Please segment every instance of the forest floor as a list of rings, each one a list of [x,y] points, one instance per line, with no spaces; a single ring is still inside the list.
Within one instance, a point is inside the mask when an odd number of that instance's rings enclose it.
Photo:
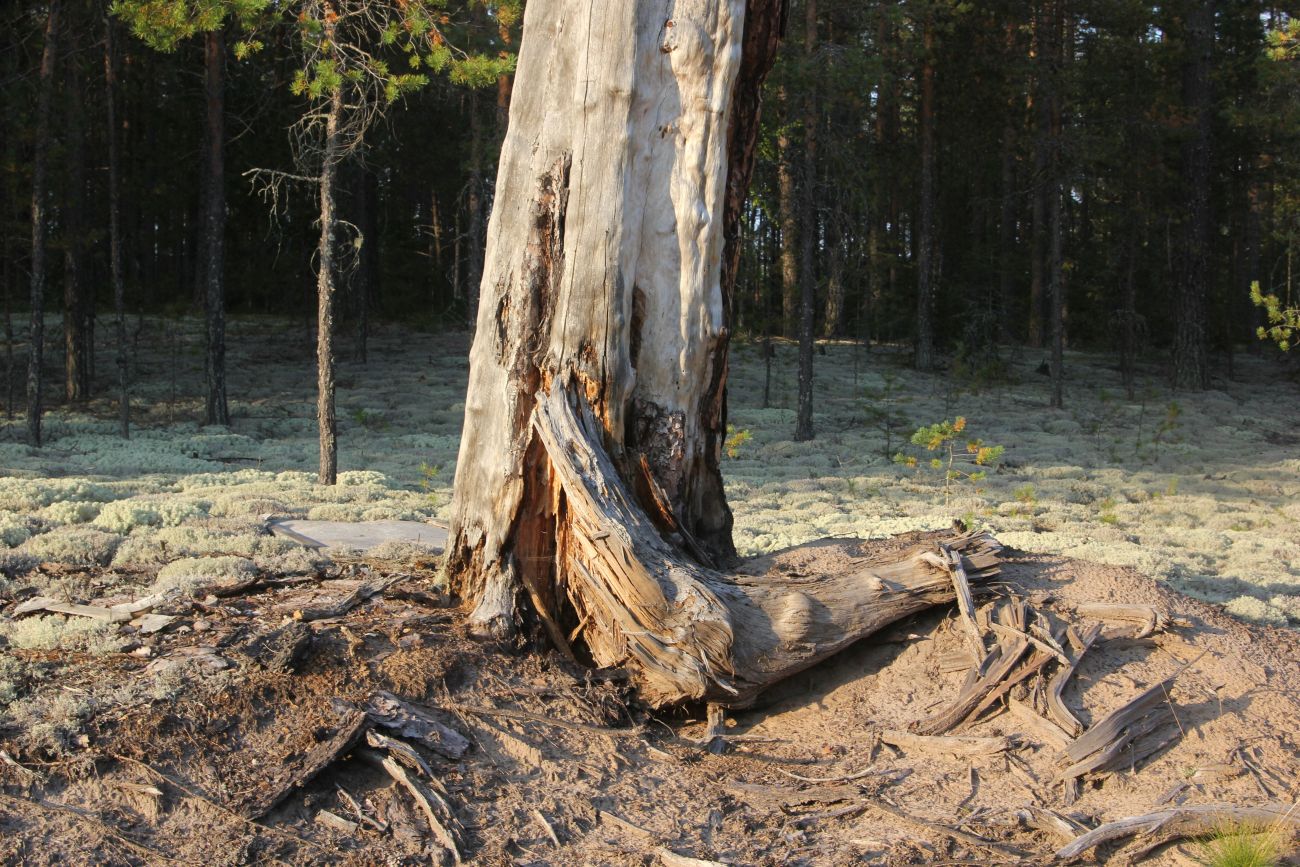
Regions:
[[[731,714],[727,753],[707,752],[699,707],[654,716],[636,706],[616,672],[578,671],[557,656],[473,643],[436,585],[432,552],[399,545],[333,561],[265,533],[263,515],[353,520],[434,518],[447,510],[466,369],[464,338],[384,328],[372,339],[370,365],[341,365],[341,487],[315,487],[311,348],[298,324],[232,319],[232,430],[199,427],[200,335],[190,320],[145,320],[138,335],[142,411],[130,444],[117,440],[109,401],[49,414],[45,450],[22,446],[18,420],[0,433],[0,667],[0,861],[7,863],[421,863],[450,857],[431,828],[444,827],[468,862],[490,864],[687,864],[678,855],[733,864],[1007,863],[1013,845],[1029,863],[1046,860],[1069,832],[1172,805],[1293,803],[1300,794],[1295,722],[1300,715],[1300,603],[1300,470],[1296,385],[1265,360],[1238,358],[1237,379],[1202,395],[1169,395],[1150,366],[1129,401],[1103,356],[1071,355],[1066,411],[1049,411],[1037,356],[1012,360],[1008,378],[977,388],[955,376],[910,373],[898,353],[833,344],[818,358],[819,440],[793,444],[793,348],[778,346],[768,409],[761,408],[765,368],[756,345],[738,345],[730,395],[737,447],[724,466],[741,549],[763,569],[816,569],[816,548],[773,553],[826,536],[874,538],[945,528],[957,514],[988,528],[1011,550],[993,601],[1021,595],[1056,624],[1093,622],[1074,609],[1087,601],[1155,605],[1173,625],[1147,638],[1102,641],[1086,655],[1063,697],[1086,726],[1172,674],[1170,742],[1146,759],[1085,783],[1076,801],[1059,784],[1059,745],[998,707],[958,731],[963,736],[1021,735],[1010,750],[971,759],[889,746],[880,739],[936,713],[957,696],[968,673],[953,662],[964,638],[950,610],[918,616],[769,692],[762,707]],[[945,509],[941,481],[888,460],[910,427],[963,415],[970,434],[1007,447],[1001,470],[956,491]],[[433,806],[428,816],[381,763],[401,747],[361,741],[360,713],[384,690],[469,740],[467,751],[418,748],[434,779],[407,775]],[[34,597],[108,605],[162,595],[160,631],[62,614],[13,615]],[[1034,806],[1081,823],[1057,836],[1023,826]],[[1148,863],[1189,863],[1197,844],[1160,850]],[[897,419],[867,416],[867,388]]]

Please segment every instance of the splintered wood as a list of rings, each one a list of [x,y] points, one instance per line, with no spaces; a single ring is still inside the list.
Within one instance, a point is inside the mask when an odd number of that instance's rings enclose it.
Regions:
[[[977,653],[958,696],[935,714],[912,725],[912,733],[883,732],[880,739],[905,750],[924,750],[969,756],[998,754],[1015,748],[1006,738],[965,738],[940,736],[976,721],[989,709],[1001,701],[1028,733],[1059,751],[1057,781],[1063,784],[1067,805],[1077,797],[1080,782],[1090,777],[1097,778],[1135,765],[1175,742],[1182,734],[1170,692],[1175,680],[1191,663],[1127,701],[1088,729],[1065,704],[1063,692],[1090,648],[1105,640],[1146,638],[1167,625],[1167,616],[1151,607],[1102,604],[1078,605],[1076,612],[1102,620],[1121,621],[1129,625],[1108,631],[1100,621],[1092,624],[1080,634],[1075,625],[1053,626],[1044,612],[1034,611],[1026,601],[1013,596],[997,605],[989,604],[978,610],[959,602],[959,626],[965,644]],[[960,601],[969,595],[964,572],[947,557],[934,557],[934,562],[948,566]],[[1030,696],[1039,695],[1047,716],[1009,694],[1019,685]],[[988,637],[997,640],[991,649],[985,650]]]

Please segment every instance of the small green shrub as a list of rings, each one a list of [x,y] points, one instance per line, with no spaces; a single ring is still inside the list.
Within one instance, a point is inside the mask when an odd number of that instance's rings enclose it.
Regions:
[[[920,428],[911,436],[911,443],[938,455],[927,462],[930,469],[943,473],[945,507],[950,503],[953,485],[964,481],[972,483],[983,480],[987,474],[987,467],[996,465],[1004,451],[1004,446],[986,444],[982,439],[965,439],[964,447],[960,444],[967,425],[965,417],[958,416],[955,420],[940,422]],[[895,456],[896,462],[911,468],[919,468],[921,464],[917,457],[901,454]]]
[[[734,425],[728,425],[726,429],[727,436],[724,442],[724,450],[728,458],[734,460],[738,459],[740,451],[752,438],[752,432],[747,429],[737,430]]]

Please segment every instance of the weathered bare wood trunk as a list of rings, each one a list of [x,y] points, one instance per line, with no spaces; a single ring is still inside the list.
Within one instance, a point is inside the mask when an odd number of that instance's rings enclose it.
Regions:
[[[743,705],[764,687],[825,657],[892,620],[952,595],[948,573],[912,556],[888,564],[861,558],[832,575],[795,580],[725,574],[735,555],[719,467],[725,412],[729,312],[740,210],[752,166],[759,89],[773,56],[784,14],[784,0],[651,0],[595,6],[570,0],[534,0],[527,6],[521,54],[490,224],[446,563],[451,586],[471,608],[474,627],[489,635],[509,635],[530,609],[559,648],[602,665],[626,665],[652,704],[694,699]],[[980,540],[962,539],[974,575],[993,565]]]

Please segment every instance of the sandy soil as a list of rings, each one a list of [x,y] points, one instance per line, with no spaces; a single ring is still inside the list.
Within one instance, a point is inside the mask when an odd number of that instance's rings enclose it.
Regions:
[[[421,748],[460,826],[458,846],[467,862],[483,864],[663,864],[659,850],[730,864],[852,864],[1007,863],[1003,853],[956,839],[923,824],[934,821],[1025,852],[1029,863],[1043,863],[1062,841],[1020,826],[1015,811],[1034,805],[1058,810],[1086,826],[1175,804],[1293,802],[1300,793],[1295,721],[1300,707],[1300,645],[1294,632],[1246,624],[1125,569],[1012,551],[995,594],[1024,596],[1058,622],[1088,623],[1072,612],[1082,602],[1119,601],[1155,605],[1181,624],[1146,641],[1115,640],[1092,648],[1065,694],[1067,704],[1088,725],[1190,661],[1170,692],[1177,723],[1158,733],[1174,741],[1149,759],[1084,786],[1077,803],[1065,805],[1056,750],[995,707],[960,735],[1023,735],[1011,757],[955,758],[881,746],[876,733],[920,721],[956,697],[965,673],[939,668],[964,642],[950,610],[918,616],[769,692],[764,706],[730,714],[730,751],[714,756],[699,745],[706,729],[696,708],[652,718],[636,708],[617,672],[578,670],[555,655],[468,641],[456,612],[442,608],[429,571],[375,563],[371,573],[345,569],[332,581],[266,589],[192,608],[167,633],[135,639],[143,650],[96,657],[60,652],[11,651],[30,665],[58,666],[60,674],[35,686],[36,697],[76,694],[90,708],[65,726],[62,750],[36,745],[29,731],[0,729],[0,861],[28,864],[450,863],[412,803],[361,745],[339,757],[256,824],[240,818],[248,803],[275,786],[339,725],[339,699],[360,706],[378,688],[410,699],[471,740],[470,752],[453,761]],[[363,577],[392,573],[411,576],[344,616],[310,623],[310,648],[297,672],[270,671],[255,651],[266,634],[326,598],[340,598]],[[338,832],[315,821],[321,809],[353,820],[344,791],[387,828]],[[1190,864],[1194,843],[1155,853],[1151,864]],[[756,564],[777,569],[804,550]],[[170,676],[174,687],[158,696],[155,681]],[[1098,856],[1120,863],[1113,846]]]

